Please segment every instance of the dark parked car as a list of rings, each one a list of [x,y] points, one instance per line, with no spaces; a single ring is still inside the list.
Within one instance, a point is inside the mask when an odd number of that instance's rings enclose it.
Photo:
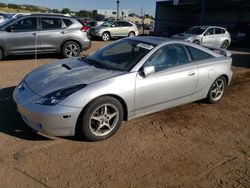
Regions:
[[[88,49],[92,45],[87,31],[85,27],[77,20],[71,17],[62,15],[48,14],[26,14],[24,15],[19,15],[8,20],[0,24],[0,60],[9,55],[16,55],[40,53],[62,53],[64,57],[72,57],[79,56],[81,51]]]

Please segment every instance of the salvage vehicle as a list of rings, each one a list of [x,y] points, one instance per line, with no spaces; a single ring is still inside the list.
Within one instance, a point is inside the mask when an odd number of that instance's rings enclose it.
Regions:
[[[177,39],[181,39],[190,42],[202,45],[209,46],[224,48],[225,49],[230,45],[231,41],[231,37],[229,32],[224,28],[216,26],[194,26],[183,33],[174,35],[172,38]]]
[[[13,95],[16,106],[23,119],[29,126],[38,131],[57,136],[72,136],[78,133],[92,141],[96,141],[103,140],[111,136],[118,130],[123,120],[127,121],[134,118],[157,112],[161,110],[170,108],[206,98],[208,102],[215,103],[221,100],[227,87],[232,79],[232,61],[230,52],[224,49],[214,48],[209,49],[199,45],[179,40],[175,40],[161,37],[135,37],[131,38],[127,38],[116,41],[100,49],[94,53],[86,57],[64,59],[53,63],[41,66],[24,77],[20,84],[15,89]]]

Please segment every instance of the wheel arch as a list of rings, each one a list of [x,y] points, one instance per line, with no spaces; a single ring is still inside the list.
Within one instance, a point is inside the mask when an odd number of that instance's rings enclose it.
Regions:
[[[69,39],[64,40],[61,45],[60,52],[62,52],[63,48],[63,47],[65,44],[66,43],[72,41],[78,44],[80,48],[80,52],[81,50],[82,52],[83,48],[81,44],[78,40],[71,38],[67,38]]]
[[[99,96],[95,98],[94,98],[91,100],[84,106],[77,119],[75,127],[75,134],[76,134],[79,124],[80,126],[82,115],[83,117],[83,114],[90,103],[91,103],[95,100],[102,97],[106,97],[107,96],[112,97],[116,99],[121,103],[123,110],[123,119],[124,121],[128,121],[128,110],[127,105],[124,99],[123,100],[120,96],[113,94],[107,94]]]

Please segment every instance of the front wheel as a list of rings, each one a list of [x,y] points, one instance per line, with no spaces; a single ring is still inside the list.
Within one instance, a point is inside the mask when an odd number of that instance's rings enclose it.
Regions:
[[[116,99],[112,97],[107,96],[96,99],[88,105],[83,113],[82,121],[80,125],[79,126],[79,130],[80,134],[91,141],[98,141],[106,139],[113,135],[119,128],[122,122],[123,118],[123,108],[120,102]]]
[[[225,78],[226,77],[220,76],[222,77],[217,78],[212,85],[208,93],[207,97],[207,101],[210,103],[215,103],[221,100],[224,94],[225,89],[227,84],[227,82]]]
[[[81,49],[80,51],[80,47],[76,42],[72,41],[70,41],[66,42],[63,46],[62,51],[63,56],[67,58],[72,57],[78,57],[80,55]]]
[[[193,43],[200,45],[200,41],[198,40],[194,40]]]

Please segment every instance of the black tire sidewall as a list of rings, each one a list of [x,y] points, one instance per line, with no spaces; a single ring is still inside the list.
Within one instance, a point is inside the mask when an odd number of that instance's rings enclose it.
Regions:
[[[86,138],[91,141],[99,141],[104,140],[112,136],[119,128],[123,120],[123,108],[120,102],[116,99],[112,97],[106,96],[104,96],[96,99],[89,104],[85,109],[82,115],[82,120],[79,126],[80,126],[79,128],[80,134]],[[105,104],[111,104],[115,106],[118,110],[119,114],[119,118],[117,123],[114,129],[108,134],[104,136],[97,136],[92,133],[89,127],[89,121],[92,114],[97,107],[102,105]]]
[[[220,76],[222,77],[218,77],[212,84],[209,90],[207,97],[207,101],[212,104],[219,102],[223,97],[224,95],[227,84],[227,82],[224,76]],[[222,96],[221,95],[220,99],[216,100],[213,99],[211,95],[212,95],[212,89],[214,84],[218,79],[222,79],[224,83],[224,88]]]
[[[81,56],[80,55],[81,51],[80,53],[81,50],[80,47],[76,42],[72,41],[69,41],[67,42],[63,45],[62,53],[65,58],[69,58],[71,57],[67,55],[65,51],[66,48],[69,44],[73,44],[77,46],[78,48],[78,52],[79,50],[78,56],[75,57]],[[73,55],[72,57],[74,57]]]

